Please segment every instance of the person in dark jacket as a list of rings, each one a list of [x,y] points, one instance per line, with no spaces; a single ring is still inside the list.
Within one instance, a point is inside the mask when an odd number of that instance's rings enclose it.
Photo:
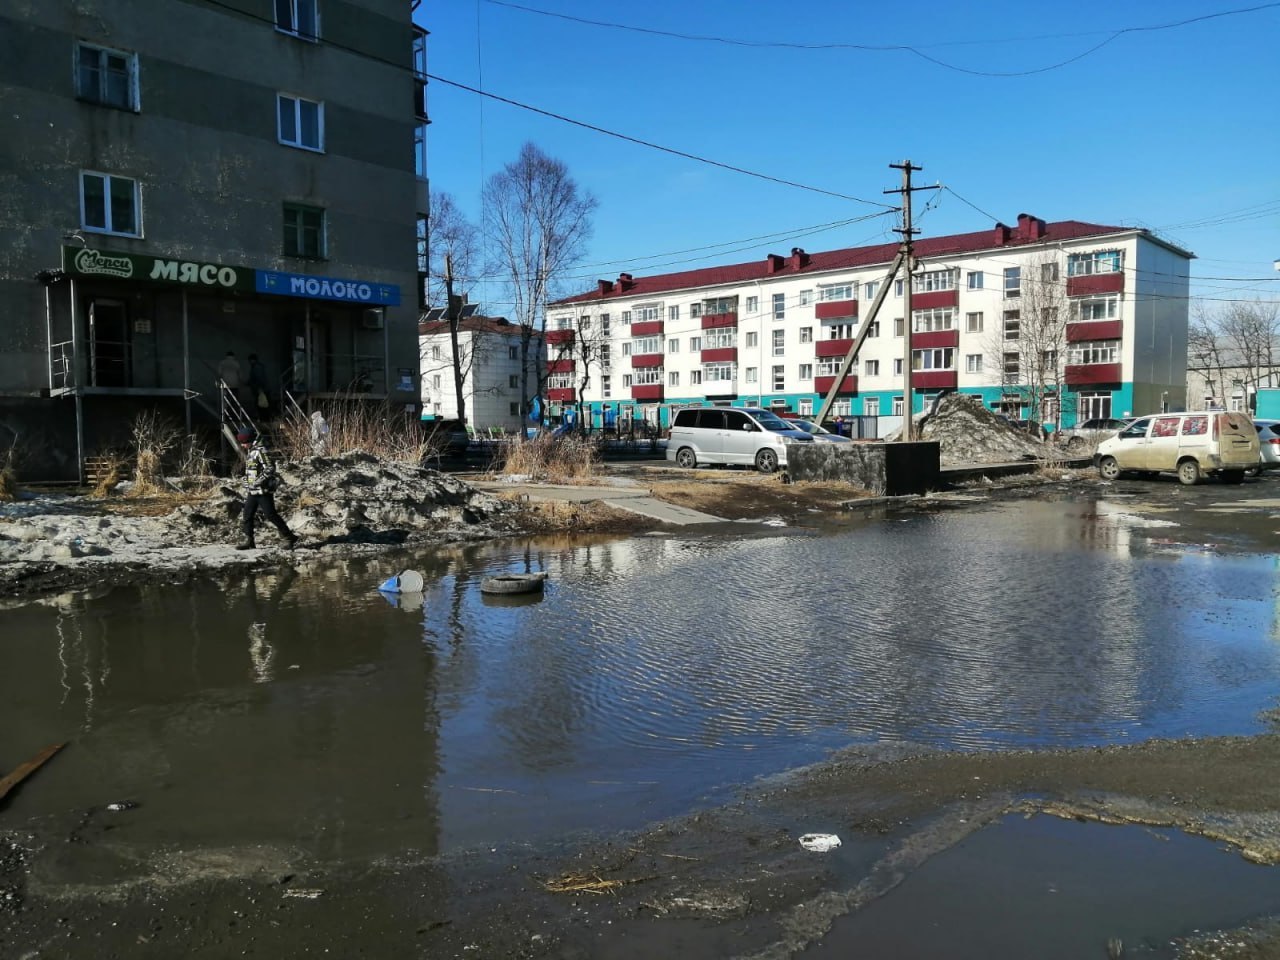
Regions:
[[[235,546],[239,550],[255,549],[254,521],[259,508],[285,539],[287,548],[292,550],[299,540],[279,515],[274,504],[274,491],[278,481],[276,470],[265,445],[253,430],[242,430],[237,435],[237,441],[245,451],[246,461],[244,480],[245,500],[243,511],[243,541]]]

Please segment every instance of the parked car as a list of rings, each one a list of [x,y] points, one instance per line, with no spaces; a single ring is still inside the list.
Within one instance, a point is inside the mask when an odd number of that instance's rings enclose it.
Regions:
[[[1038,421],[1026,419],[1015,419],[1003,414],[996,414],[999,418],[1015,429],[1028,433],[1036,439],[1043,441],[1048,439],[1049,431]]]
[[[1257,468],[1260,463],[1259,433],[1246,414],[1235,412],[1198,412],[1141,417],[1128,424],[1114,436],[1101,442],[1095,454],[1095,462],[1103,479],[1115,480],[1125,471],[1152,474],[1168,471],[1176,472],[1181,484],[1193,485],[1206,475],[1218,475],[1227,483],[1241,483],[1247,470]]]
[[[666,459],[686,468],[694,468],[700,463],[753,465],[761,472],[770,473],[787,464],[787,443],[814,443],[814,437],[804,431],[793,428],[789,423],[770,411],[758,408],[690,407],[676,411],[668,437]]]
[[[1252,422],[1258,431],[1260,447],[1260,464],[1256,472],[1260,473],[1264,470],[1280,468],[1280,420],[1256,419]]]
[[[1078,452],[1095,446],[1100,442],[1118,433],[1129,421],[1112,418],[1093,418],[1084,421],[1071,428],[1065,428],[1058,432],[1056,439],[1058,443],[1066,446],[1069,451]]]
[[[787,424],[792,427],[803,431],[811,435],[815,441],[835,443],[851,443],[852,441],[849,437],[838,435],[811,421],[798,418],[780,418]]]

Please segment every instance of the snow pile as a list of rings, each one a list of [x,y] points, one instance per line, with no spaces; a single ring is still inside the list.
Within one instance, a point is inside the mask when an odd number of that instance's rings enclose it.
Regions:
[[[982,405],[979,398],[960,394],[946,394],[939,399],[935,410],[915,416],[918,439],[940,442],[940,459],[943,464],[980,464],[1009,463],[1032,459],[1053,459],[1061,456],[1053,448],[1024,430],[1018,429]]]

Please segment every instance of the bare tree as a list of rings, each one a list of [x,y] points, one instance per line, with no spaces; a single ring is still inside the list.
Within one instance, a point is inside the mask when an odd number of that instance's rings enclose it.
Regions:
[[[566,269],[580,258],[591,229],[591,214],[597,206],[597,200],[578,186],[563,163],[547,155],[532,143],[524,144],[517,159],[489,178],[484,189],[486,231],[510,290],[515,320],[521,325],[521,418],[526,415],[531,394],[529,387],[529,348],[536,332],[544,341],[546,329],[545,304],[549,301]],[[535,389],[540,395],[544,376],[539,365]]]
[[[428,286],[428,303],[443,304],[450,331],[452,364],[456,406],[458,419],[463,423],[467,421],[464,385],[474,359],[474,349],[465,352],[461,349],[459,334],[460,308],[475,281],[475,265],[478,259],[478,234],[476,228],[469,223],[449,193],[440,192],[431,194],[427,242],[430,253],[430,276]],[[473,349],[478,335],[473,333],[472,344]]]
[[[1211,395],[1225,404],[1233,386],[1237,385],[1243,405],[1250,406],[1258,388],[1275,384],[1278,375],[1276,358],[1280,350],[1280,305],[1273,302],[1230,303],[1221,313],[1213,314],[1200,306],[1188,331],[1188,368],[1202,376]]]

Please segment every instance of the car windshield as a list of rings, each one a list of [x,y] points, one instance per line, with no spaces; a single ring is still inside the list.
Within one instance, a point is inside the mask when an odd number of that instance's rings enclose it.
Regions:
[[[757,422],[766,429],[773,431],[778,431],[791,430],[795,429],[792,424],[774,414],[765,411],[761,411],[754,414],[753,415]]]
[[[828,432],[817,425],[807,421],[796,419],[798,420],[785,420],[786,423],[790,428],[799,430],[814,435],[824,434]]]

